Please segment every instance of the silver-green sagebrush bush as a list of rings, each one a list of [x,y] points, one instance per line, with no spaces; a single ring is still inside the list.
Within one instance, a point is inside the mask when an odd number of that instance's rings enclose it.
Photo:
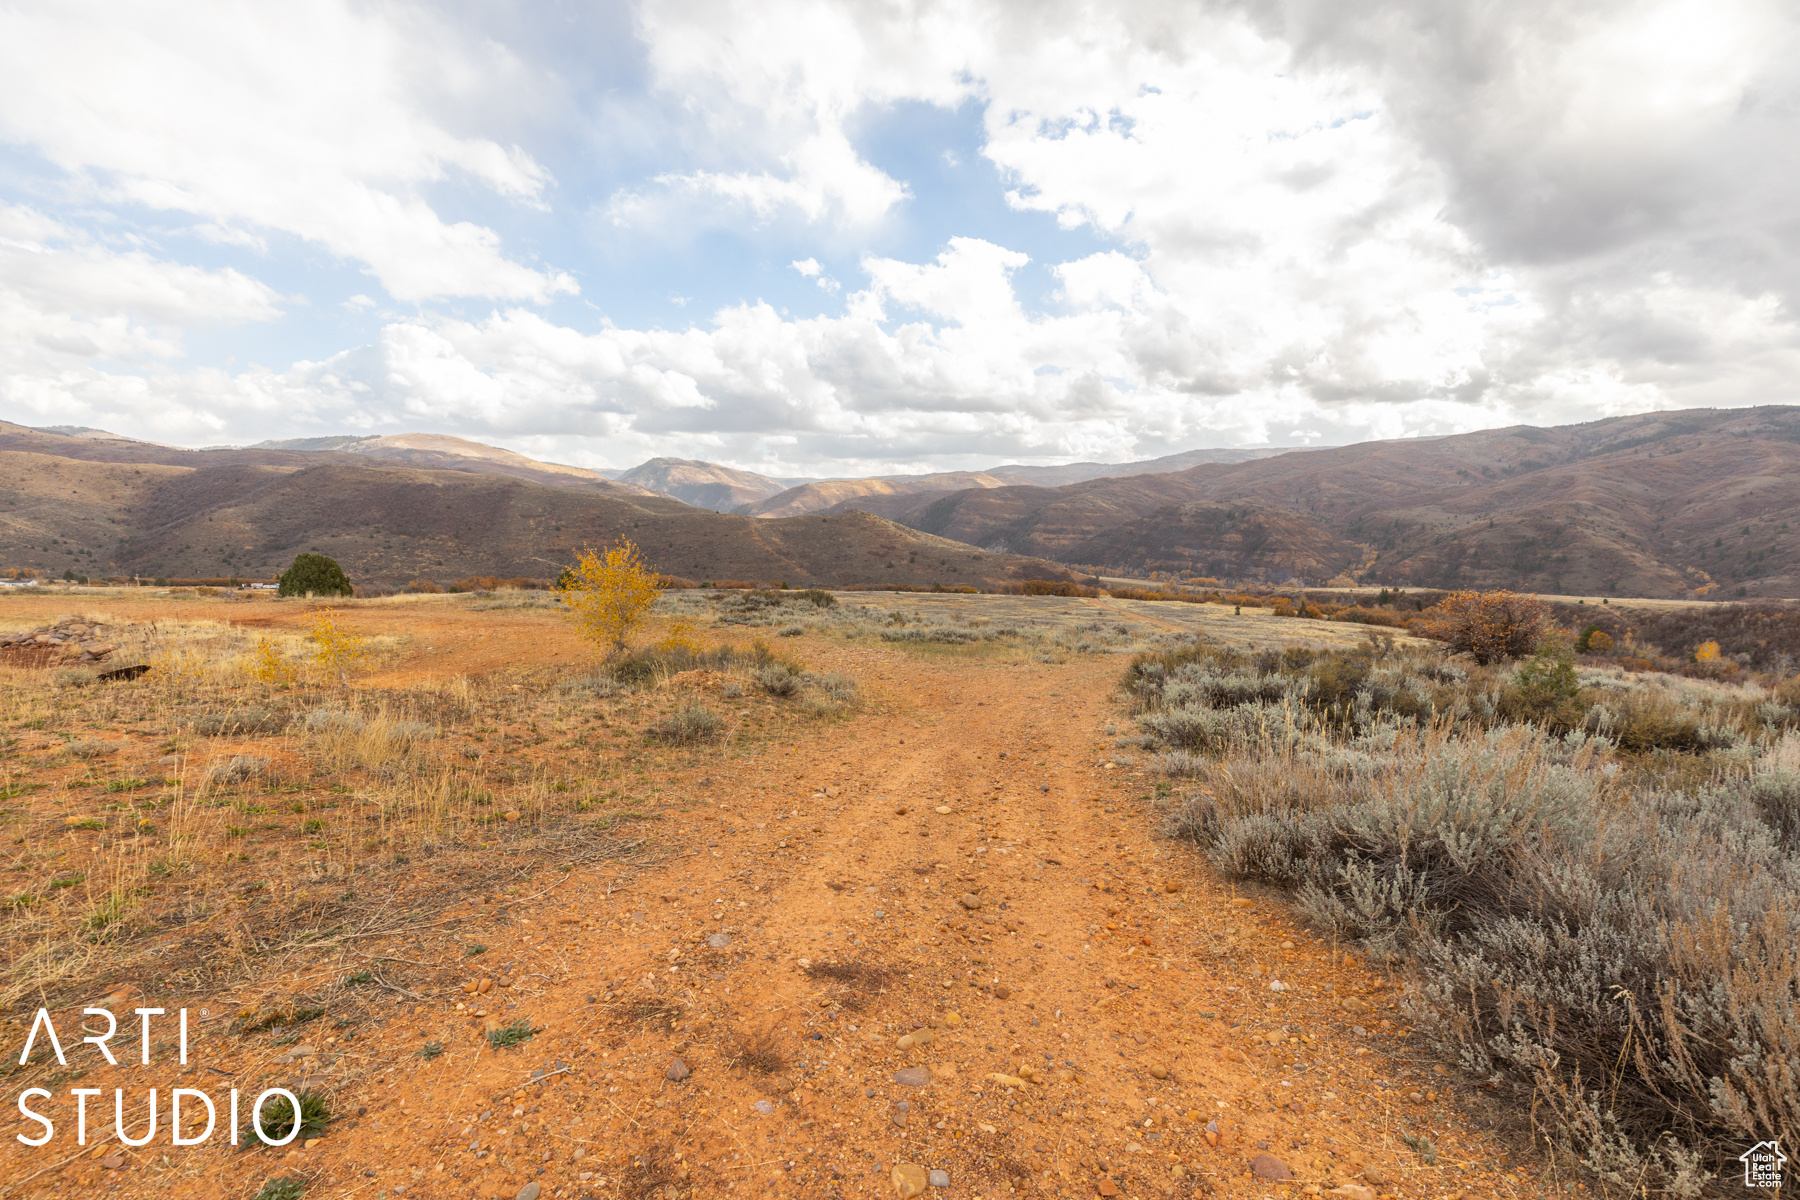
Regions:
[[[1415,1025],[1468,1071],[1533,1096],[1552,1133],[1604,1181],[1666,1195],[1699,1196],[1735,1170],[1737,1155],[1763,1139],[1800,1145],[1800,736],[1789,708],[1760,687],[1577,673],[1553,651],[1512,672],[1435,662],[1421,655],[1254,656],[1198,645],[1135,660],[1123,684],[1168,772],[1207,780],[1170,813],[1170,832],[1194,840],[1223,872],[1287,888],[1312,924],[1403,963],[1413,976],[1407,999]]]

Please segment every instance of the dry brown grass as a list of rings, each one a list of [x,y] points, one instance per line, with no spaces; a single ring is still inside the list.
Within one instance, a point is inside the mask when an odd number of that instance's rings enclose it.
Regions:
[[[651,854],[645,834],[663,801],[655,766],[742,751],[770,733],[768,718],[739,716],[731,746],[659,750],[643,734],[648,725],[693,692],[655,678],[642,689],[592,689],[568,668],[537,666],[476,679],[454,676],[393,687],[323,686],[302,670],[291,687],[259,683],[248,670],[257,637],[269,637],[298,663],[306,647],[300,634],[202,620],[154,621],[126,628],[119,655],[153,663],[151,674],[131,683],[58,686],[51,670],[0,670],[0,834],[6,841],[0,911],[0,1003],[71,1004],[141,967],[170,982],[197,987],[254,975],[276,954],[418,919],[417,913],[518,880],[536,869]],[[375,644],[401,679],[405,636],[385,636]]]

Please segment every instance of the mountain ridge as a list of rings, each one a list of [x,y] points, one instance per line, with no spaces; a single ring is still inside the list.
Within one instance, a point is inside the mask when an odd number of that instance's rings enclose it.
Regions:
[[[1647,596],[1794,595],[1800,587],[1800,468],[1800,407],[1767,406],[1753,409],[1680,410],[1553,427],[1521,426],[1434,438],[1362,443],[1234,464],[1202,464],[1171,475],[1094,480],[1058,488],[969,489],[935,496],[876,499],[861,506],[912,527],[977,545],[1129,574],[1153,570],[1206,575],[1221,561],[1240,562],[1221,539],[1193,541],[1199,527],[1178,511],[1185,503],[1284,511],[1305,522],[1304,540],[1317,547],[1338,546],[1318,562],[1381,585],[1512,587]],[[1271,558],[1246,577],[1282,584]]]
[[[674,575],[808,586],[867,584],[997,586],[1027,578],[1066,578],[1066,569],[1048,561],[981,550],[860,513],[767,520],[712,512],[662,496],[533,479],[507,472],[439,469],[367,454],[269,449],[191,451],[123,441],[69,438],[0,425],[0,568],[25,568],[42,574],[270,578],[304,550],[329,554],[358,581],[404,584],[417,577],[443,584],[471,576],[553,578],[582,549],[629,537],[658,570]]]

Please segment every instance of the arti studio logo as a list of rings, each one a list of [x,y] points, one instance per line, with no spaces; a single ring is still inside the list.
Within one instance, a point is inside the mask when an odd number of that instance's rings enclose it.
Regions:
[[[169,1142],[176,1147],[200,1145],[212,1137],[220,1116],[212,1097],[198,1088],[176,1088],[169,1094],[166,1112]],[[257,1097],[250,1110],[251,1122],[257,1138],[269,1146],[283,1146],[294,1140],[301,1131],[299,1098],[284,1088],[269,1088]],[[56,1113],[32,1108],[57,1099],[51,1090],[37,1086],[20,1092],[16,1104],[21,1117],[42,1127],[38,1135],[16,1134],[16,1140],[27,1147],[43,1147],[57,1138]],[[147,1091],[148,1120],[141,1138],[128,1135],[125,1089],[114,1088],[113,1125],[121,1142],[130,1147],[147,1146],[155,1137],[158,1125],[158,1088]],[[39,1008],[17,1063],[22,1067],[28,1063],[41,1030],[60,1067],[70,1065],[48,1010]],[[84,1036],[81,1043],[93,1045],[111,1066],[121,1065],[109,1044],[118,1033],[118,1020],[109,1009],[85,1008],[82,1015],[106,1021],[104,1034]],[[99,1088],[70,1088],[68,1094],[75,1104],[76,1145],[87,1146],[88,1099],[104,1095]],[[278,1139],[265,1130],[263,1122],[265,1103],[278,1095],[288,1102],[287,1132]],[[141,1066],[152,1065],[151,1017],[167,1015],[163,1008],[138,1008],[134,1010],[141,1021]],[[240,1144],[240,1100],[238,1088],[228,1091],[228,1136],[231,1146]],[[188,1013],[185,1008],[178,1010],[179,1063],[186,1066],[189,1056]],[[203,1131],[183,1133],[193,1121],[183,1121],[182,1104],[186,1099],[190,1116],[203,1106],[207,1116]]]
[[[1759,1143],[1739,1157],[1744,1166],[1744,1183],[1747,1188],[1780,1188],[1782,1181],[1782,1166],[1788,1160],[1775,1139]]]

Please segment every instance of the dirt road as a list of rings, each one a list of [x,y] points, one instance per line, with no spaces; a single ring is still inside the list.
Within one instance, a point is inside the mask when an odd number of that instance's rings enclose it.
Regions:
[[[512,895],[475,896],[434,927],[329,953],[269,989],[297,993],[361,966],[388,988],[381,1019],[351,1042],[333,1044],[323,1021],[285,1051],[201,1033],[188,1079],[276,1070],[334,1087],[340,1120],[314,1145],[283,1150],[136,1152],[127,1170],[104,1172],[85,1159],[31,1181],[19,1192],[249,1196],[272,1175],[305,1174],[309,1196],[889,1196],[919,1168],[949,1181],[930,1196],[1542,1195],[1552,1189],[1514,1167],[1464,1106],[1475,1085],[1438,1070],[1403,1038],[1388,982],[1298,929],[1280,904],[1220,885],[1194,853],[1157,835],[1155,778],[1112,756],[1119,658],[1085,655],[1062,665],[999,663],[808,639],[801,651],[813,665],[861,680],[864,711],[747,759],[727,750],[662,783],[678,799],[652,833],[662,857],[529,880]],[[93,1072],[90,1086],[144,1088],[153,1069]],[[484,1033],[522,1021],[538,1032],[514,1049],[492,1049]],[[212,1000],[215,1014],[260,1001],[236,994]]]

